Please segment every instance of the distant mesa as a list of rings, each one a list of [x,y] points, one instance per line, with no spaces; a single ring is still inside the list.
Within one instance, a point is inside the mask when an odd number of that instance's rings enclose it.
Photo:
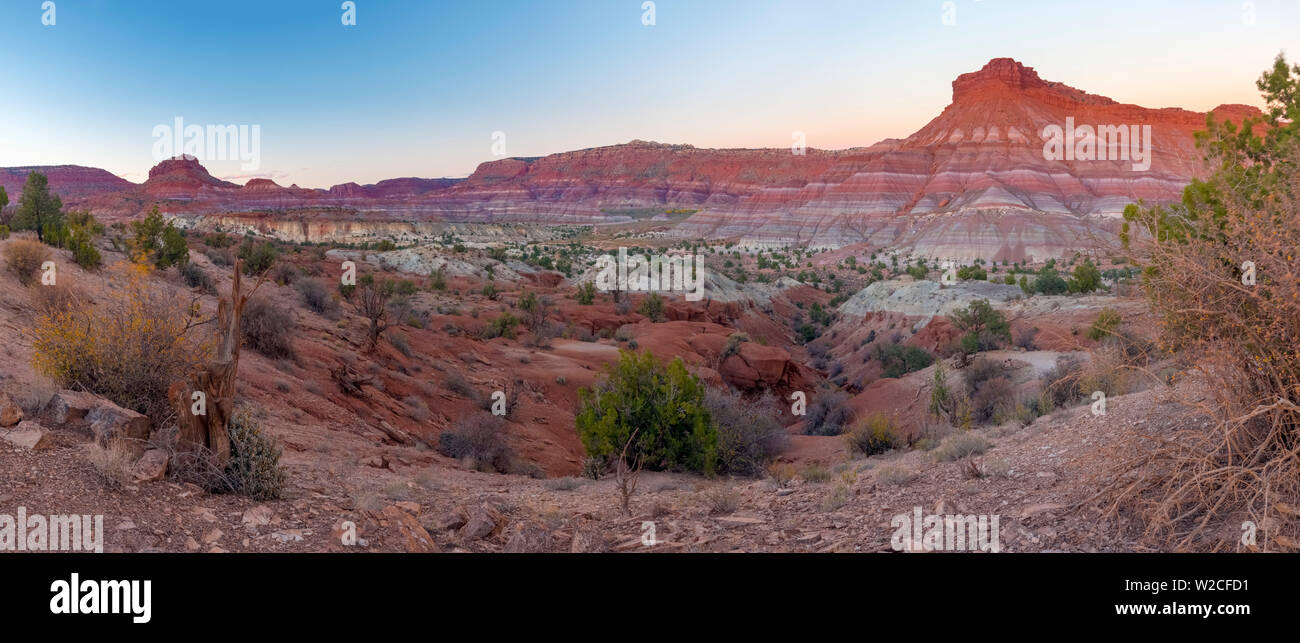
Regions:
[[[640,140],[531,158],[506,158],[482,163],[467,179],[394,178],[367,185],[350,182],[323,189],[284,187],[267,178],[250,179],[244,186],[216,179],[193,157],[167,159],[153,168],[144,184],[133,184],[102,170],[72,166],[45,167],[53,187],[73,207],[88,208],[105,218],[136,216],[159,201],[173,214],[190,216],[285,209],[332,208],[403,220],[585,224],[627,220],[650,209],[694,212],[671,231],[687,238],[729,238],[766,246],[790,243],[832,247],[854,244],[904,248],[929,257],[1018,259],[1062,253],[1138,198],[1153,203],[1176,201],[1192,178],[1204,173],[1192,134],[1205,126],[1206,114],[1175,108],[1153,109],[1127,104],[1042,78],[1034,69],[1009,58],[995,58],[978,70],[961,75],[952,82],[952,103],[921,129],[907,137],[840,151],[809,150],[797,156],[789,149],[708,149]],[[1041,133],[1046,125],[1062,125],[1069,116],[1079,124],[1151,125],[1152,163],[1139,173],[1124,161],[1045,161]],[[15,195],[30,168],[0,168],[0,184]],[[1239,121],[1260,111],[1245,105],[1222,105],[1214,111],[1217,118]]]

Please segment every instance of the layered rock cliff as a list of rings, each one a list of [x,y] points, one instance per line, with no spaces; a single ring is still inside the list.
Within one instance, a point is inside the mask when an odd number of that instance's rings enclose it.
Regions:
[[[1032,68],[1002,57],[952,82],[953,101],[939,116],[907,138],[843,151],[808,150],[800,156],[787,149],[710,149],[638,141],[535,158],[512,158],[483,163],[468,179],[395,179],[364,186],[349,182],[326,190],[283,186],[262,178],[241,186],[214,178],[194,159],[171,159],[156,166],[142,185],[131,184],[100,170],[67,166],[49,169],[52,187],[75,207],[85,207],[107,218],[135,216],[155,204],[175,215],[223,215],[240,212],[242,222],[292,239],[313,241],[388,234],[423,236],[439,221],[556,224],[620,222],[673,210],[694,212],[672,230],[682,237],[727,238],[751,245],[805,244],[827,248],[859,243],[902,249],[930,257],[1022,260],[1063,254],[1092,234],[1109,234],[1106,223],[1132,201],[1174,202],[1190,179],[1203,171],[1192,133],[1205,126],[1206,114],[1179,109],[1151,109],[1125,104],[1041,78]],[[1065,128],[1068,122],[1109,138],[1092,138],[1087,149],[1132,152],[1102,160],[1075,159],[1076,138],[1064,136],[1069,158],[1052,158],[1043,145],[1050,126]],[[15,195],[28,168],[0,169],[0,181]],[[1248,106],[1229,105],[1214,109],[1216,118],[1238,120],[1258,111]],[[1109,149],[1105,141],[1119,142],[1121,129],[1129,145]]]

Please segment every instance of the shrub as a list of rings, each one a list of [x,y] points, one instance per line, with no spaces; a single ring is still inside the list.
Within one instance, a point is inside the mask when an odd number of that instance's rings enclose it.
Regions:
[[[196,264],[192,263],[187,263],[180,270],[182,277],[187,285],[192,288],[196,288],[208,293],[216,293],[215,285],[211,277],[200,267]]]
[[[203,240],[204,244],[212,248],[228,248],[234,244],[234,240],[224,232],[215,232],[205,236]]]
[[[453,372],[448,375],[444,385],[446,389],[464,397],[472,399],[477,399],[477,393],[462,374],[458,372]]]
[[[805,417],[804,434],[809,435],[821,435],[825,436],[841,434],[851,418],[851,410],[848,406],[849,395],[842,391],[830,391],[823,389],[815,397],[813,401],[808,407]]]
[[[548,318],[550,311],[550,301],[548,297],[540,297],[532,292],[528,292],[519,300],[519,308],[524,314],[524,322],[528,329],[536,335],[542,335],[546,333],[549,325]]]
[[[1103,346],[1092,352],[1091,358],[1083,368],[1078,378],[1079,394],[1087,400],[1096,391],[1101,391],[1108,396],[1116,396],[1128,392],[1128,371],[1125,357],[1122,350],[1118,345],[1112,343]]]
[[[439,436],[438,452],[446,456],[460,460],[468,460],[474,468],[490,472],[503,473],[511,473],[514,467],[514,453],[508,444],[503,428],[505,422],[500,418],[491,414],[475,413],[456,422]]]
[[[119,441],[113,441],[106,447],[93,443],[87,445],[86,457],[91,464],[99,480],[108,487],[116,489],[124,486],[132,480],[131,470],[134,459],[134,455],[128,447]]]
[[[1093,341],[1099,341],[1107,337],[1116,336],[1119,328],[1122,322],[1122,318],[1119,312],[1112,308],[1107,307],[1102,309],[1086,333],[1086,336]]]
[[[517,317],[509,313],[503,313],[490,322],[484,329],[482,336],[483,339],[492,339],[498,337],[503,337],[509,339],[516,339],[516,329],[521,321]]]
[[[388,339],[389,343],[404,356],[408,357],[412,357],[412,351],[406,339],[401,334],[389,334]]]
[[[39,242],[22,239],[10,243],[6,250],[6,265],[17,276],[19,283],[25,286],[29,285],[35,281],[43,263],[51,259],[51,253],[49,249]]]
[[[952,434],[955,430],[953,426],[948,422],[942,420],[927,418],[920,423],[919,432],[920,437],[915,444],[916,448],[920,448],[924,450],[929,450],[935,448],[945,438]],[[922,441],[928,441],[928,444],[922,446]]]
[[[1057,358],[1056,365],[1043,376],[1042,381],[1044,385],[1042,390],[1039,413],[1046,414],[1052,409],[1065,407],[1073,404],[1083,397],[1079,381],[1082,371],[1082,363],[1078,358],[1063,356]]]
[[[1033,284],[1033,288],[1034,292],[1050,295],[1058,295],[1063,294],[1069,291],[1069,284],[1060,276],[1058,271],[1050,264],[1040,270]]]
[[[1143,268],[1143,290],[1161,330],[1160,348],[1192,355],[1205,378],[1206,399],[1196,403],[1208,422],[1189,422],[1116,479],[1130,480],[1104,501],[1118,512],[1134,511],[1144,519],[1145,535],[1169,548],[1184,550],[1233,548],[1221,529],[1249,518],[1261,525],[1258,547],[1264,551],[1296,549],[1300,533],[1300,463],[1295,450],[1300,441],[1300,353],[1295,346],[1300,333],[1300,280],[1296,279],[1296,248],[1300,246],[1300,68],[1280,55],[1256,83],[1266,106],[1263,117],[1248,118],[1241,126],[1207,118],[1207,130],[1197,135],[1212,175],[1185,187],[1182,202],[1164,207],[1126,207],[1122,240],[1134,263]],[[1255,284],[1242,283],[1250,261],[1256,276]]]
[[[244,261],[243,268],[244,274],[252,276],[262,275],[270,269],[278,257],[278,252],[275,246],[270,242],[256,243],[250,240],[241,245],[237,256]]]
[[[214,265],[221,267],[229,266],[234,264],[235,258],[234,253],[228,248],[210,250],[205,253]]]
[[[76,229],[71,232],[67,245],[72,253],[74,262],[84,269],[91,270],[99,268],[102,264],[102,255],[92,242],[90,233],[83,229]]]
[[[789,445],[789,436],[777,419],[778,413],[773,407],[774,401],[769,397],[748,401],[734,391],[710,389],[705,393],[705,404],[717,428],[717,444],[719,471],[733,475],[752,476],[762,473],[769,462]]]
[[[427,420],[431,414],[427,404],[423,399],[414,395],[410,395],[403,399],[403,403],[408,411],[410,418],[419,422],[423,422]]]
[[[582,478],[568,477],[562,477],[547,481],[545,486],[552,491],[572,491],[590,482]]]
[[[1002,313],[994,308],[987,299],[972,301],[966,308],[955,311],[952,317],[953,325],[964,333],[959,346],[963,353],[972,353],[981,350],[994,350],[1011,341],[1010,327]],[[970,350],[973,346],[977,350]]]
[[[941,361],[935,368],[932,379],[930,404],[928,409],[931,414],[937,417],[946,415],[952,411],[953,405],[952,393],[948,385],[946,371]]]
[[[590,282],[585,282],[578,287],[577,296],[577,300],[580,305],[591,305],[594,301],[596,290],[594,282]]]
[[[1092,262],[1090,258],[1085,258],[1084,262],[1075,267],[1072,277],[1068,283],[1068,291],[1072,293],[1090,293],[1100,288],[1102,276],[1100,272]]]
[[[927,367],[932,364],[934,360],[933,356],[921,348],[894,343],[876,346],[876,355],[883,368],[883,377],[890,378],[898,378],[910,373]]]
[[[832,512],[841,508],[847,504],[852,497],[852,488],[846,483],[842,482],[835,485],[822,501],[820,509],[824,512]]]
[[[66,280],[62,280],[57,284],[30,289],[32,300],[38,314],[44,316],[55,315],[77,309],[85,303],[86,297],[81,290],[69,285]]]
[[[224,489],[212,489],[217,492],[228,492],[246,496],[259,501],[278,499],[282,496],[287,480],[287,471],[279,465],[282,450],[276,441],[264,432],[261,426],[246,409],[237,409],[230,420],[229,429],[231,444],[231,456],[225,471]]]
[[[272,280],[278,284],[283,285],[292,285],[296,280],[299,274],[297,269],[291,265],[287,264],[280,264],[275,266],[272,272],[273,275]]]
[[[917,477],[913,472],[901,466],[890,464],[882,467],[876,470],[876,476],[877,480],[884,484],[896,486],[905,486]]]
[[[719,485],[705,492],[704,497],[710,515],[729,515],[739,509],[741,502],[741,494],[733,488],[723,485]]]
[[[249,301],[246,305],[242,322],[244,344],[271,359],[290,358],[294,355],[291,337],[294,331],[294,317],[288,309],[271,303],[264,297],[259,297]]]
[[[183,232],[169,222],[163,231],[161,247],[156,260],[156,265],[160,268],[166,268],[172,266],[182,266],[189,262],[189,249]]]
[[[418,293],[418,287],[413,281],[405,279],[394,280],[393,288],[394,296],[398,298],[406,298]]]
[[[154,291],[147,286],[144,275],[133,268],[124,266],[127,285],[106,291],[106,300],[95,307],[80,307],[38,317],[33,333],[33,364],[37,370],[67,388],[80,388],[107,398],[120,406],[146,414],[157,424],[171,417],[172,411],[166,390],[172,383],[183,378],[196,366],[205,360],[211,348],[207,342],[190,341],[188,333],[198,313],[185,302],[165,291]]]
[[[737,332],[732,334],[728,337],[719,357],[719,363],[725,362],[730,356],[740,353],[740,344],[751,341],[749,336],[742,332]]]
[[[1015,390],[1010,380],[1004,376],[998,376],[984,382],[977,390],[969,395],[973,420],[978,423],[999,422],[1010,417],[1015,409]]]
[[[947,438],[932,452],[935,459],[940,462],[951,462],[968,456],[981,454],[988,450],[992,445],[988,440],[977,434],[967,431],[955,433]]]
[[[42,234],[40,240],[47,245],[57,248],[67,248],[71,233],[65,222],[59,221],[45,224],[42,230]]]
[[[708,474],[714,473],[718,457],[717,434],[704,401],[704,384],[689,372],[679,357],[663,366],[650,353],[638,354],[621,350],[619,362],[611,367],[606,378],[592,388],[579,390],[580,406],[576,419],[579,435],[589,456],[619,458],[628,445],[628,466],[641,462],[649,469],[658,470],[683,468]]]
[[[301,279],[295,285],[305,306],[317,314],[331,318],[336,318],[340,312],[340,306],[334,299],[325,285],[316,279]]]
[[[0,240],[7,240],[11,233],[9,226],[5,225],[0,225]]]
[[[988,381],[1003,374],[1001,366],[997,361],[982,357],[978,357],[970,362],[964,371],[964,378],[967,395],[973,395]]]
[[[831,477],[831,472],[825,465],[814,463],[806,466],[800,470],[799,475],[806,483],[823,483],[829,481]]]
[[[1010,417],[1015,409],[1015,390],[1009,378],[1004,375],[1002,367],[998,362],[979,356],[965,370],[966,397],[968,404],[965,410],[969,412],[971,422],[976,423],[999,422]]]
[[[664,301],[662,296],[657,293],[650,293],[643,298],[638,309],[638,313],[653,321],[659,321],[663,318],[664,310]]]
[[[132,259],[141,263],[150,262],[160,269],[165,269],[172,266],[182,266],[188,262],[188,247],[182,232],[169,222],[165,222],[159,209],[156,204],[143,219],[131,223],[133,234],[131,241]]]
[[[608,470],[608,463],[605,458],[588,456],[583,459],[581,473],[582,477],[594,480],[599,480]]]
[[[958,269],[956,273],[957,278],[961,280],[976,280],[985,281],[988,277],[987,273],[981,266],[975,265],[973,266],[964,266]]]
[[[887,452],[897,447],[899,443],[896,429],[889,418],[879,413],[873,413],[862,421],[858,422],[854,428],[845,435],[850,453],[869,456]]]
[[[356,299],[357,312],[367,320],[366,339],[366,350],[372,352],[377,349],[379,341],[385,332],[395,324],[400,324],[407,317],[410,307],[409,298],[403,297],[394,298],[398,285],[392,279],[378,280],[368,273],[358,280],[359,288]]]
[[[1024,329],[1016,335],[1014,343],[1017,346],[1027,351],[1034,351],[1038,349],[1036,342],[1036,338],[1040,331],[1037,326]]]

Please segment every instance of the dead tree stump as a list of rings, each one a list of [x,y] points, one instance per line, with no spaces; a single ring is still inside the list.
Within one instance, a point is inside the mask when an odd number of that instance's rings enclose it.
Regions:
[[[208,453],[214,467],[223,469],[229,460],[231,451],[229,425],[233,412],[239,356],[242,339],[242,314],[248,299],[265,280],[261,278],[247,296],[241,292],[242,260],[236,260],[230,294],[219,299],[216,321],[217,345],[212,361],[191,373],[187,386],[173,386],[173,402],[177,411],[179,450],[184,451],[196,451]],[[195,413],[195,392],[202,393],[203,414]]]

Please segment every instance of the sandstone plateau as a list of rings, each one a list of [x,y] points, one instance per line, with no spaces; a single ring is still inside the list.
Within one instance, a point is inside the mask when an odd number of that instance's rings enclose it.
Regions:
[[[196,218],[199,225],[252,229],[293,241],[336,241],[375,236],[424,237],[438,234],[440,222],[578,224],[622,222],[675,210],[691,212],[669,232],[685,238],[733,239],[751,246],[796,244],[832,248],[853,244],[893,248],[932,258],[1008,260],[1043,259],[1077,249],[1092,233],[1104,233],[1126,204],[1142,199],[1150,203],[1175,201],[1189,180],[1203,172],[1192,134],[1205,126],[1206,114],[1173,108],[1153,109],[1122,103],[1040,78],[1034,69],[1002,57],[954,80],[952,103],[937,117],[909,137],[841,151],[808,150],[801,156],[788,149],[711,149],[637,141],[534,158],[509,158],[483,163],[465,179],[395,179],[364,186],[352,182],[319,190],[255,179],[242,186],[213,177],[194,159],[171,159],[157,165],[143,184],[130,183],[102,170],[73,166],[40,167],[70,206],[88,209],[104,220],[134,217],[156,203],[168,214]],[[1079,125],[1151,126],[1151,164],[1140,171],[1129,160],[1061,161],[1044,159],[1042,130],[1049,125],[1063,126],[1069,117]],[[15,198],[29,168],[0,168],[0,182]],[[1225,105],[1213,110],[1217,118],[1238,121],[1259,111],[1247,106]]]

